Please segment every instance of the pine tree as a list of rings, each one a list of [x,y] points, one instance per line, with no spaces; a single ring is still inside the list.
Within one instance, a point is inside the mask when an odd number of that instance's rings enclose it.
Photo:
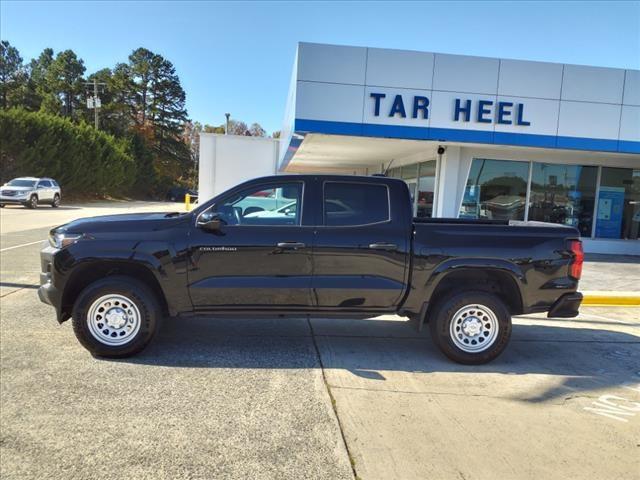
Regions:
[[[9,42],[4,40],[0,42],[0,107],[7,108],[22,104],[26,93],[27,77],[23,64],[23,60],[18,51],[15,47],[11,46]]]
[[[83,77],[85,69],[83,60],[78,58],[72,50],[67,50],[58,53],[54,61],[50,64],[45,77],[57,101],[52,105],[47,105],[47,109],[61,107],[61,113],[65,116],[74,118],[82,106],[82,98],[81,97],[84,90],[84,81]]]

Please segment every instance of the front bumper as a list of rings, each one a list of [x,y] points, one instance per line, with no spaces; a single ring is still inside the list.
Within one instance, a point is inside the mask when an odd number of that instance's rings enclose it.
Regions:
[[[579,291],[562,295],[552,306],[547,315],[548,317],[567,318],[571,318],[576,317],[579,313],[579,308],[583,298],[583,296]]]
[[[40,253],[41,261],[40,286],[38,290],[38,298],[44,303],[52,306],[55,308],[57,319],[60,324],[63,321],[61,312],[62,294],[60,290],[55,287],[52,280],[53,258],[58,249],[47,245]]]
[[[28,201],[28,197],[18,197],[14,196],[8,197],[4,196],[0,196],[0,204],[24,204]]]

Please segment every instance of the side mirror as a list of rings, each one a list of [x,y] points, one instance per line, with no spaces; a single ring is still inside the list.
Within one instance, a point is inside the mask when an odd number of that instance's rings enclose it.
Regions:
[[[222,225],[222,221],[219,217],[217,213],[213,212],[206,212],[201,215],[198,219],[197,223],[197,227],[210,232],[215,232],[220,230]]]

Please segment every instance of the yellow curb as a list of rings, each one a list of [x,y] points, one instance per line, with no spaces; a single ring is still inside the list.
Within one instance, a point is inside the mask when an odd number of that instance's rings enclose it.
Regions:
[[[584,297],[583,298],[582,305],[587,306],[621,306],[625,307],[632,306],[640,306],[640,292],[583,292]]]

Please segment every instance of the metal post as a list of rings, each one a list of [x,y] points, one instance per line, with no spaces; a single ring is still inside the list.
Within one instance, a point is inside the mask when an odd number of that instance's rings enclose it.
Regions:
[[[529,217],[529,213],[531,198],[532,175],[533,165],[533,161],[530,161],[529,164],[528,177],[526,190],[525,197],[525,208],[524,221],[528,221]]]
[[[97,80],[95,77],[93,82],[94,88],[94,119],[95,129],[98,130],[99,126],[99,118],[97,102],[98,96],[98,87]]]
[[[226,121],[225,135],[228,135],[229,133],[230,114],[231,113],[225,113]]]

